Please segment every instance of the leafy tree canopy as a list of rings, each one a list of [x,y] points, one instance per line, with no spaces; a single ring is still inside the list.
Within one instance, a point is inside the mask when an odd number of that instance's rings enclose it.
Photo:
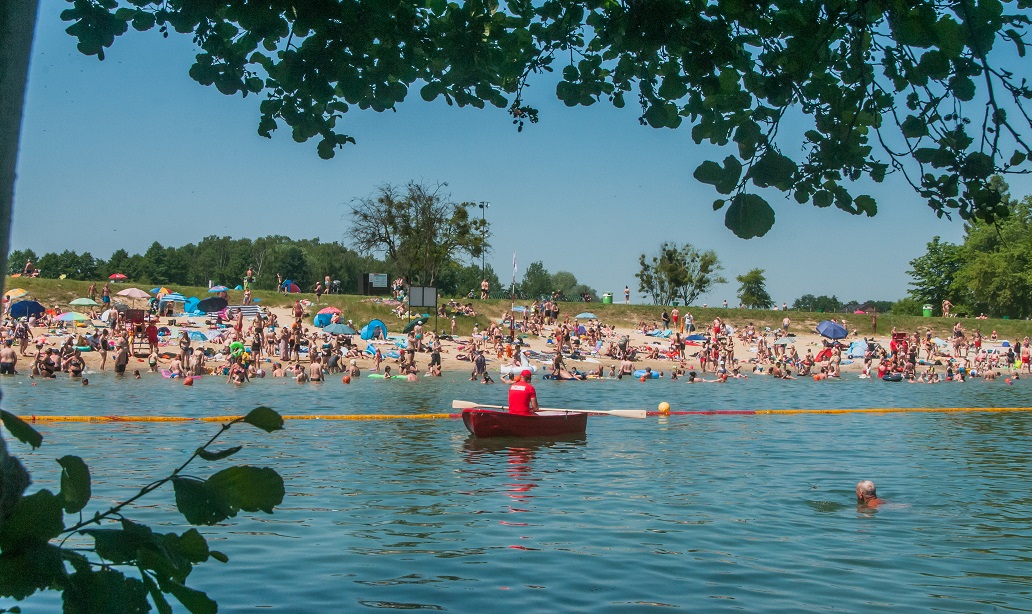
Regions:
[[[880,183],[889,171],[898,171],[939,216],[989,220],[1007,215],[999,194],[987,181],[994,174],[1029,171],[1032,116],[1023,107],[1032,96],[1024,71],[1008,71],[999,61],[1025,55],[1031,0],[966,0],[955,2],[881,0],[720,2],[715,0],[466,0],[323,0],[307,2],[192,2],[185,0],[77,0],[62,14],[82,53],[99,56],[128,30],[191,33],[200,49],[189,75],[227,95],[264,94],[258,130],[263,137],[285,124],[299,143],[316,137],[323,159],[354,139],[343,130],[343,118],[351,109],[393,110],[417,87],[421,99],[463,106],[507,108],[517,129],[538,121],[538,110],[529,104],[528,84],[556,72],[555,96],[569,106],[587,106],[604,99],[619,108],[630,102],[640,108],[639,123],[659,129],[690,125],[693,140],[727,149],[725,159],[700,163],[693,175],[720,193],[713,209],[725,209],[725,225],[742,238],[761,236],[771,228],[776,214],[764,195],[770,187],[805,203],[873,216],[878,203],[851,184],[865,176]]]
[[[380,186],[372,195],[353,201],[351,209],[353,222],[349,233],[359,251],[383,253],[396,272],[412,284],[433,286],[440,275],[457,257],[479,258],[488,247],[487,238],[489,223],[470,215],[470,209],[476,206],[473,202],[453,203],[443,191],[446,183],[433,186],[411,182],[402,188],[388,184]]]
[[[648,258],[644,253],[639,256],[640,271],[635,275],[639,280],[639,291],[651,297],[655,304],[671,304],[679,299],[686,305],[690,305],[713,285],[727,282],[718,274],[722,267],[714,251],[710,250],[702,252],[687,243],[681,246],[666,241],[660,246],[658,255]]]
[[[953,291],[953,286],[956,275],[962,265],[963,249],[955,244],[941,241],[940,236],[936,236],[927,245],[925,254],[910,261],[911,270],[907,272],[914,280],[909,283],[912,287],[907,294],[917,301],[931,304],[938,307],[944,299],[954,299],[958,298]]]
[[[769,309],[774,305],[773,300],[765,288],[765,277],[763,269],[753,269],[745,274],[737,276],[737,280],[741,285],[738,294],[741,304],[748,308]]]

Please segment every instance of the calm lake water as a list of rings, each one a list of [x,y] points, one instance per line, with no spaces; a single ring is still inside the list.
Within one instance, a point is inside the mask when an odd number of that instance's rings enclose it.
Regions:
[[[693,611],[1031,610],[1032,606],[1032,496],[1026,479],[1032,462],[1032,412],[972,412],[808,415],[676,416],[640,420],[592,416],[585,438],[550,442],[473,440],[457,420],[290,421],[284,431],[269,435],[242,424],[228,433],[226,444],[247,444],[233,462],[275,467],[286,479],[287,497],[273,515],[246,514],[201,531],[231,562],[209,562],[196,569],[189,583],[217,598],[222,612],[331,612],[394,608],[470,612],[509,611],[635,612],[671,608]],[[208,377],[189,389],[169,380],[123,380],[95,376],[87,389],[68,381],[5,380],[3,407],[17,414],[223,415],[266,404],[283,413],[390,414],[449,412],[452,398],[503,404],[506,387],[472,384],[457,375],[416,384],[367,380],[304,386],[268,379],[238,389]],[[1020,407],[1032,405],[1032,381],[926,385],[854,380],[825,382],[750,380],[721,385],[662,381],[537,382],[543,406],[654,409],[661,400],[676,410],[901,407]],[[57,489],[58,457],[71,452],[86,458],[95,479],[93,509],[125,498],[156,476],[164,475],[218,428],[214,424],[193,423],[41,424],[45,445],[34,453],[13,444],[39,486]],[[129,516],[173,530],[184,530],[170,490],[145,499]],[[887,504],[875,510],[857,509],[853,489],[859,479],[873,479]],[[25,612],[57,612],[59,602],[46,594],[21,603]],[[199,463],[192,473],[207,476],[227,463]]]

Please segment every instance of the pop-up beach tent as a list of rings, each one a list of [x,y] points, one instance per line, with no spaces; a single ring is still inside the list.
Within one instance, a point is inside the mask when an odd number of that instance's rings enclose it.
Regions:
[[[376,331],[379,330],[379,337],[386,340],[388,336],[387,330],[385,325],[380,319],[375,319],[371,321],[361,329],[361,338],[364,340],[374,339],[377,335]]]

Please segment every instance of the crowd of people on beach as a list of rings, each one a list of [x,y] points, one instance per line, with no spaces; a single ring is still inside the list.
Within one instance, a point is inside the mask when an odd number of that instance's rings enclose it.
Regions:
[[[353,379],[366,372],[410,381],[442,375],[442,353],[472,364],[471,379],[493,383],[487,364],[495,361],[503,378],[511,379],[533,360],[539,363],[550,379],[573,380],[614,378],[659,379],[722,383],[759,375],[780,379],[811,378],[818,380],[841,378],[843,365],[862,360],[858,376],[931,383],[943,381],[961,382],[977,376],[991,381],[1004,373],[1018,377],[1032,368],[1029,339],[1000,344],[995,331],[987,337],[979,330],[968,332],[958,320],[948,342],[935,337],[932,328],[907,333],[893,330],[886,344],[864,337],[859,355],[846,358],[847,340],[825,338],[819,347],[798,347],[792,322],[786,314],[779,327],[759,329],[751,322],[737,327],[719,317],[699,328],[689,308],[663,310],[658,321],[641,320],[634,331],[645,340],[632,343],[631,334],[593,318],[580,318],[564,313],[560,301],[546,298],[511,310],[465,337],[457,335],[457,318],[477,317],[473,302],[453,300],[440,305],[437,315],[446,319],[444,331],[426,330],[419,321],[401,338],[378,333],[361,346],[352,335],[329,334],[305,322],[314,303],[298,298],[289,310],[291,320],[281,326],[276,314],[259,307],[252,319],[239,309],[209,315],[203,322],[179,321],[158,309],[162,301],[151,299],[145,314],[113,304],[110,284],[90,285],[86,298],[101,300],[102,313],[91,308],[87,327],[60,321],[61,306],[22,318],[6,318],[0,328],[0,374],[16,374],[26,369],[32,377],[50,378],[62,373],[81,378],[87,367],[83,352],[97,352],[100,372],[105,370],[111,353],[114,373],[127,374],[132,357],[147,364],[143,372],[158,373],[173,379],[219,374],[237,385],[262,377],[290,377],[299,382],[319,382],[338,373]],[[392,313],[405,324],[415,317],[396,299]],[[332,314],[331,323],[355,325],[340,312]],[[332,284],[328,279],[316,285],[315,300]],[[394,294],[404,296],[404,285],[395,281]],[[532,340],[545,342],[543,349],[532,350]],[[250,270],[243,283],[247,293],[252,279]],[[854,343],[861,340],[855,328],[851,331]]]

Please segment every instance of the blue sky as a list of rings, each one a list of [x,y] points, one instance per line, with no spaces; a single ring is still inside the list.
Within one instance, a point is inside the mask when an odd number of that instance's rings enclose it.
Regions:
[[[906,294],[908,264],[934,235],[958,242],[964,233],[960,222],[939,220],[899,178],[867,189],[879,199],[880,213],[871,220],[774,197],[777,222],[768,236],[744,242],[723,227],[723,212],[711,211],[716,192],[691,177],[700,160],[728,154],[694,145],[687,124],[674,131],[639,126],[634,108],[615,110],[607,103],[567,110],[544,83],[530,88],[528,103],[541,109],[541,122],[517,133],[504,109],[459,109],[440,102],[424,103],[415,88],[396,112],[348,112],[344,128],[359,141],[328,162],[317,158],[314,142],[298,144],[281,128],[270,141],[256,135],[259,97],[228,97],[194,82],[187,73],[195,52],[189,36],[128,32],[109,50],[105,61],[79,55],[59,16],[65,2],[42,1],[29,80],[16,189],[11,249],[89,251],[105,259],[118,247],[141,253],[153,242],[180,246],[211,234],[250,237],[279,234],[347,243],[348,204],[386,182],[446,182],[453,200],[490,201],[487,218],[492,223],[494,252],[487,261],[507,281],[514,251],[521,269],[539,259],[550,272],[565,270],[601,292],[619,293],[628,284],[637,303],[637,255],[653,253],[662,241],[686,242],[717,252],[730,283],[717,286],[698,302],[737,302],[734,277],[756,267],[766,269],[768,290],[777,303],[790,302],[805,293],[836,295],[842,300],[895,299]],[[1012,180],[1012,194],[1028,195],[1030,182]]]

